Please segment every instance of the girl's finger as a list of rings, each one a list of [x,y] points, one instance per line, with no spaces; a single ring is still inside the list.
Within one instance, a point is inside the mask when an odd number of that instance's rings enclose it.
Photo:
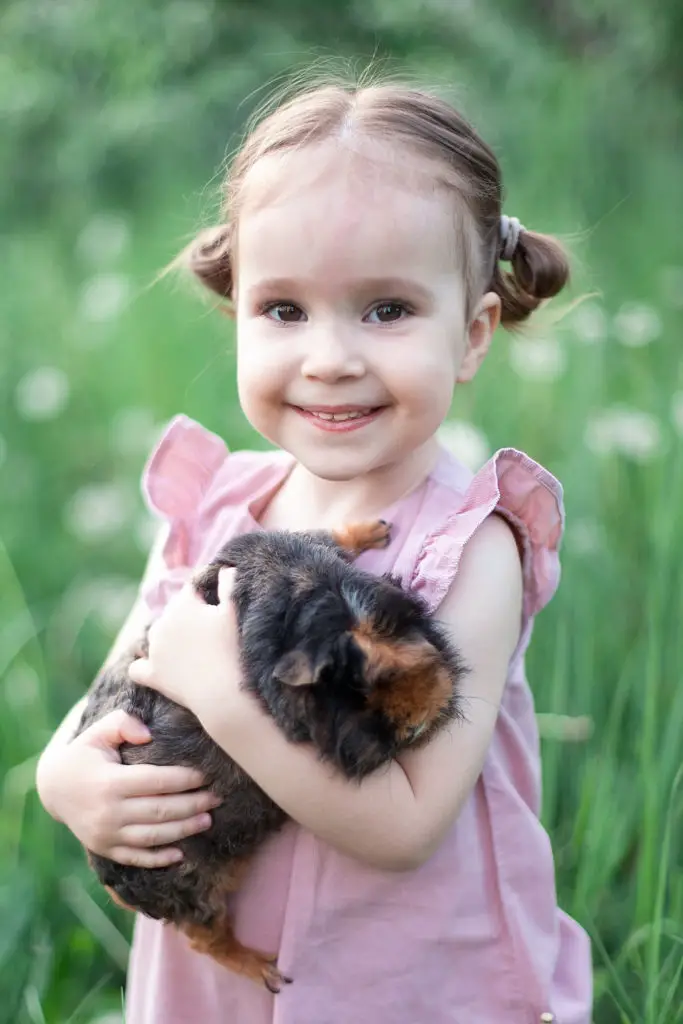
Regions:
[[[151,664],[149,660],[140,658],[135,661],[129,666],[128,675],[130,680],[135,683],[148,686],[153,685],[153,676]]]
[[[169,866],[183,860],[183,852],[173,847],[164,847],[156,850],[123,846],[117,846],[107,853],[108,858],[120,864],[142,868],[157,868]]]
[[[223,801],[208,790],[197,790],[190,793],[170,796],[132,798],[125,803],[125,815],[126,825],[149,825],[170,822],[180,822],[186,819],[193,818],[220,805]]]
[[[90,725],[81,735],[81,742],[107,749],[116,750],[123,743],[141,744],[149,742],[151,738],[151,733],[141,720],[134,716],[128,714],[121,709],[116,709]]]
[[[205,786],[205,779],[201,772],[191,768],[176,766],[159,766],[148,764],[119,766],[116,790],[121,797],[146,797],[180,793],[198,789]]]
[[[206,830],[212,826],[212,819],[210,814],[205,813],[178,821],[156,824],[145,824],[125,826],[120,832],[121,839],[125,841],[126,845],[135,848],[145,848],[165,846]]]

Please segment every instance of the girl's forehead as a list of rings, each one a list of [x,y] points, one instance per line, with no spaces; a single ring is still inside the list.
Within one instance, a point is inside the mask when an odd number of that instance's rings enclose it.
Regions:
[[[310,197],[314,199],[330,192],[355,194],[358,198],[370,194],[373,198],[390,197],[391,193],[401,193],[404,199],[437,197],[443,201],[453,202],[453,192],[444,188],[444,169],[434,160],[430,160],[413,151],[407,144],[379,140],[331,138],[320,142],[269,154],[258,159],[246,173],[240,191],[238,216],[248,215],[261,208],[284,204]]]
[[[260,263],[290,259],[303,247],[339,261],[345,258],[361,263],[375,259],[379,254],[397,260],[422,260],[452,267],[454,258],[462,249],[457,243],[456,197],[436,179],[435,170],[425,159],[403,151],[399,154],[387,147],[377,147],[374,152],[359,151],[331,141],[324,146],[312,146],[263,158],[249,171],[238,215],[238,263],[254,258]]]

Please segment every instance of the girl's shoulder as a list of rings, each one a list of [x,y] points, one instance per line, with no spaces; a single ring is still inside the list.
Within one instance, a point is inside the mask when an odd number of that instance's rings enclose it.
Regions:
[[[195,566],[210,560],[224,543],[236,534],[255,528],[257,507],[277,488],[291,466],[291,456],[278,450],[230,452],[224,440],[187,416],[175,416],[164,430],[145,466],[142,476],[142,493],[149,510],[163,523],[161,560],[164,570],[149,591],[148,604],[155,609],[160,608],[173,590],[187,580]]]
[[[146,464],[142,476],[142,488],[145,499],[152,512],[164,518],[195,518],[202,504],[208,499],[216,500],[220,494],[221,504],[239,505],[249,501],[272,480],[277,480],[289,467],[292,457],[280,450],[232,452],[222,438],[187,416],[178,414],[165,427]]]
[[[440,604],[453,583],[464,548],[484,522],[494,513],[503,517],[509,524],[518,542],[524,573],[526,617],[531,617],[549,601],[557,588],[560,573],[559,552],[564,526],[563,488],[554,475],[525,453],[513,448],[498,450],[477,472],[470,471],[452,454],[444,450],[432,474],[428,498],[423,505],[421,523],[415,523],[421,543],[410,569],[409,585],[423,596],[433,609]]]

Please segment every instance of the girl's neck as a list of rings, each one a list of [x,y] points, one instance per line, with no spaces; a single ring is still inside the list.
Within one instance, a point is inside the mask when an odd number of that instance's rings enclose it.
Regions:
[[[329,480],[316,476],[299,463],[295,463],[294,468],[260,514],[260,524],[266,529],[308,530],[313,529],[330,529],[350,522],[379,517],[391,506],[419,486],[434,468],[438,457],[439,449],[435,439],[431,439],[427,444],[414,451],[405,459],[364,475],[347,480]]]

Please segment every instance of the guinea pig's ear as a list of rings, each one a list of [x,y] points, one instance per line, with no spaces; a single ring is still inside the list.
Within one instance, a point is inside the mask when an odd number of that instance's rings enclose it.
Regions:
[[[287,653],[280,658],[273,669],[273,678],[285,685],[294,687],[312,685],[318,683],[323,670],[328,666],[330,660],[326,657],[322,657],[313,662],[310,655],[300,649],[296,649]]]

